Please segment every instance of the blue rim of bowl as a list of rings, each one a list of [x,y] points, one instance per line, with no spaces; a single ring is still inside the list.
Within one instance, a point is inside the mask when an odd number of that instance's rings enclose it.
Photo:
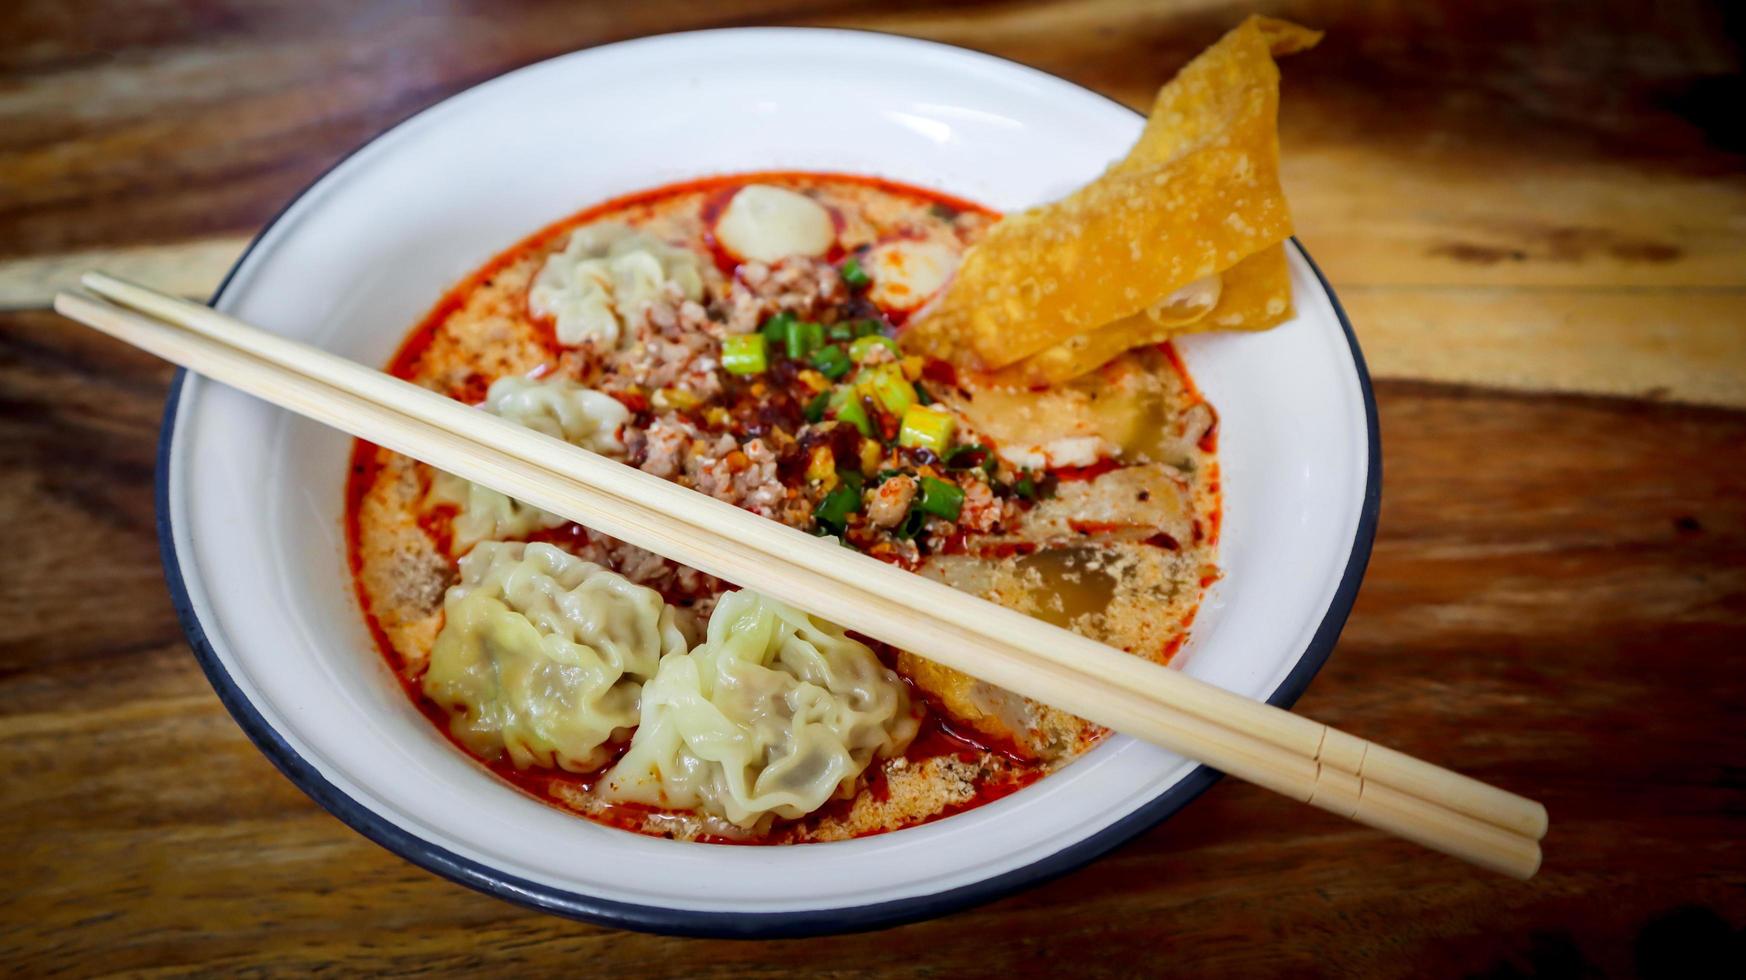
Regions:
[[[178,368],[167,394],[155,464],[155,504],[160,556],[173,605],[194,656],[223,705],[259,750],[306,795],[359,834],[415,865],[444,878],[517,905],[586,922],[655,933],[702,938],[799,938],[876,930],[946,915],[1048,882],[1096,860],[1164,821],[1210,788],[1223,774],[1203,764],[1150,801],[1097,833],[1026,866],[959,887],[927,895],[857,906],[758,913],[713,912],[634,904],[595,897],[519,878],[446,850],[400,828],[349,797],[295,751],[258,712],[224,669],[194,610],[175,549],[169,504],[170,462],[179,400],[187,372]],[[1291,241],[1318,280],[1347,338],[1364,405],[1368,459],[1364,498],[1347,565],[1325,615],[1306,648],[1266,703],[1286,709],[1295,703],[1330,656],[1352,608],[1371,554],[1380,509],[1381,455],[1377,407],[1371,378],[1352,325],[1330,283],[1295,235]],[[363,149],[452,98],[530,65],[510,70],[462,90],[399,121],[341,157],[297,193],[255,235],[213,294],[211,305],[217,305],[239,269],[283,216],[331,173]],[[831,29],[831,33],[868,33],[997,61],[1051,77],[1119,105],[1112,99],[1042,70],[971,49],[877,32]]]

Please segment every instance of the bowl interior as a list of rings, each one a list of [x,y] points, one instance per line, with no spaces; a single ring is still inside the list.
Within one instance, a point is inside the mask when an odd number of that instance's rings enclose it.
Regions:
[[[844,843],[783,848],[737,848],[658,841],[594,825],[523,796],[453,749],[407,702],[368,637],[350,588],[340,525],[348,438],[192,376],[179,392],[164,465],[166,545],[205,640],[209,674],[283,766],[335,812],[412,859],[526,902],[648,925],[689,928],[639,909],[703,916],[813,913],[903,906],[925,896],[974,895],[1105,848],[1185,800],[1206,783],[1189,760],[1119,737],[1014,797],[916,829]],[[502,76],[411,119],[350,157],[296,201],[258,241],[221,293],[219,307],[250,321],[372,364],[384,363],[404,334],[446,287],[527,233],[589,204],[625,192],[712,173],[805,168],[891,177],[1010,209],[1052,198],[1093,177],[1132,142],[1141,121],[1125,108],[1053,77],[971,52],[879,35],[833,31],[743,30],[674,35],[581,52]],[[1297,319],[1263,335],[1194,336],[1181,345],[1186,363],[1219,412],[1225,509],[1221,568],[1181,662],[1187,672],[1256,698],[1294,698],[1337,631],[1351,596],[1338,594],[1363,565],[1371,438],[1356,351],[1317,275],[1292,247]]]

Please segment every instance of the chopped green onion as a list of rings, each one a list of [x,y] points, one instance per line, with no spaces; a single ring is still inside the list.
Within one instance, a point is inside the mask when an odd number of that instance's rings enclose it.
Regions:
[[[906,540],[913,539],[921,530],[928,515],[917,507],[912,506],[901,523],[896,527],[892,529],[892,534],[900,540]]]
[[[815,509],[814,514],[815,521],[822,527],[828,528],[839,534],[846,526],[848,516],[861,508],[861,491],[844,483],[840,483],[822,499]]]
[[[1013,486],[1014,492],[1020,497],[1027,500],[1034,500],[1037,495],[1036,483],[1027,471]]]
[[[867,335],[858,338],[849,346],[849,354],[857,363],[865,361],[872,353],[875,348],[882,347],[890,351],[893,356],[897,356],[899,352],[897,345],[892,339],[881,335]]]
[[[847,374],[853,366],[853,362],[840,346],[824,346],[812,355],[811,362],[821,373],[831,380],[835,380]]]
[[[835,408],[835,417],[839,420],[854,425],[862,435],[869,438],[873,437],[873,426],[865,407],[863,399],[852,395]]]
[[[763,373],[768,367],[766,336],[760,334],[746,334],[724,338],[722,346],[722,367],[729,372],[738,375],[753,375]]]
[[[804,415],[807,421],[815,423],[823,419],[831,398],[831,392],[827,390],[818,394],[809,401],[804,409]]]
[[[979,465],[990,477],[996,472],[998,465],[994,452],[982,444],[967,444],[953,448],[950,452],[942,454],[943,460],[950,468],[965,469]],[[957,462],[961,457],[978,453],[981,458],[975,462],[967,461],[961,464]]]
[[[839,322],[828,326],[826,333],[826,339],[831,342],[842,342],[851,340],[856,336],[853,326],[848,322]]]
[[[841,484],[848,486],[858,493],[865,488],[865,478],[862,473],[856,470],[849,470],[839,469],[836,474]]]
[[[934,404],[935,400],[928,391],[926,387],[920,384],[915,384],[917,403],[925,406]]]
[[[926,448],[943,455],[955,432],[956,421],[954,416],[941,410],[915,405],[903,412],[898,440],[900,445],[907,447]],[[947,458],[948,462],[959,455],[959,451],[953,451]]]
[[[785,311],[777,313],[766,319],[760,328],[760,332],[767,338],[770,343],[778,345],[786,345],[790,329],[797,320],[795,316],[791,313]]]
[[[861,319],[853,322],[853,328],[854,336],[858,338],[882,333],[884,328],[880,321],[873,319]]]
[[[951,521],[958,520],[964,499],[964,491],[954,484],[925,476],[920,481],[920,493],[915,506],[925,513]]]
[[[916,402],[915,389],[903,375],[899,366],[895,364],[883,364],[865,373],[866,377],[862,383],[873,399],[885,410],[900,418]]]
[[[856,289],[865,287],[871,283],[871,279],[856,257],[852,256],[843,262],[840,271],[843,281],[850,287]]]
[[[824,329],[821,324],[805,321],[796,321],[789,326],[786,339],[786,352],[789,358],[798,360],[806,357],[823,345]]]
[[[953,448],[948,452],[941,453],[942,459],[948,466],[956,468],[965,468],[957,466],[957,460],[966,455],[977,453],[988,454],[988,447],[978,443],[972,443],[958,446]],[[965,467],[976,464],[965,463]]]

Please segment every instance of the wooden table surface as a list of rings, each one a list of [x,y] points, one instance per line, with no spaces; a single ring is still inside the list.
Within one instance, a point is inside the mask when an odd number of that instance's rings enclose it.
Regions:
[[[877,933],[797,942],[700,942],[621,932],[530,913],[428,875],[350,832],[283,779],[232,724],[190,656],[164,592],[153,529],[152,456],[169,369],[40,309],[71,272],[98,263],[200,296],[285,200],[347,150],[411,112],[501,71],[571,49],[662,30],[760,23],[846,25],[932,37],[1027,61],[1138,106],[1181,63],[1241,17],[1222,3],[962,2],[935,9],[901,0],[453,4],[317,2],[13,3],[0,10],[0,508],[9,544],[0,579],[0,971],[36,976],[116,971],[301,973],[317,971],[712,974],[955,972],[1469,975],[1683,975],[1697,965],[1746,962],[1746,289],[1746,89],[1741,5],[1296,3],[1270,6],[1330,32],[1322,48],[1286,63],[1285,172],[1301,235],[1345,300],[1377,377],[1386,473],[1379,538],[1366,583],[1338,649],[1299,707],[1312,716],[1542,798],[1553,814],[1543,873],[1526,884],[1500,879],[1231,781],[1113,855],[1042,887],[948,918]]]

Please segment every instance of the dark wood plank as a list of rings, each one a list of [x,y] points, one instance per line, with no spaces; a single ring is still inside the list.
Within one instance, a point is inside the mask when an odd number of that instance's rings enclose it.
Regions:
[[[250,232],[327,165],[390,124],[488,76],[566,51],[648,33],[750,23],[787,22],[864,27],[932,37],[1022,60],[1144,108],[1162,80],[1241,17],[1243,8],[1119,0],[1091,3],[972,0],[940,6],[905,0],[742,0],[704,5],[672,0],[588,4],[536,2],[449,5],[438,11],[412,0],[159,4],[145,10],[123,0],[21,0],[0,11],[0,67],[12,80],[0,93],[0,256],[190,238],[219,231]],[[1669,243],[1634,227],[1666,216],[1629,197],[1611,199],[1613,226],[1585,227],[1603,215],[1547,215],[1529,195],[1514,195],[1453,238],[1432,243],[1411,275],[1477,263],[1556,277],[1583,251],[1664,282],[1671,262],[1706,280],[1744,284],[1721,216],[1697,206],[1703,188],[1738,191],[1746,133],[1738,117],[1739,15],[1701,5],[1588,4],[1571,7],[1369,4],[1300,0],[1271,7],[1329,31],[1321,50],[1291,63],[1284,131],[1293,196],[1310,233],[1325,219],[1429,220],[1384,182],[1357,192],[1317,180],[1323,152],[1359,145],[1403,170],[1485,180],[1503,159],[1539,175],[1576,162],[1622,169],[1653,194],[1674,193],[1693,228],[1714,228],[1715,240]],[[1388,205],[1378,214],[1360,210],[1366,195]]]
[[[1746,135],[1740,121],[1742,27],[1736,5],[1595,3],[1574,6],[1372,3],[1299,0],[1269,6],[1329,31],[1321,47],[1286,64],[1283,171],[1300,234],[1348,302],[1375,366],[1383,376],[1746,406],[1746,208]],[[481,79],[559,53],[653,31],[768,22],[867,28],[934,38],[1026,61],[1142,108],[1161,81],[1247,11],[1242,5],[1066,0],[972,0],[940,6],[904,0],[743,0],[705,5],[672,0],[424,5],[406,0],[165,4],[21,0],[0,10],[0,237],[0,308],[40,305],[78,269],[103,264],[196,296],[211,290],[247,236],[331,162],[401,118]]]
[[[1312,715],[1541,796],[1554,814],[1545,870],[1531,883],[1506,882],[1230,781],[1117,854],[1042,888],[960,915],[877,934],[792,943],[695,942],[616,932],[529,913],[431,877],[364,841],[308,801],[253,750],[216,702],[182,644],[160,582],[150,521],[149,458],[166,370],[139,355],[68,328],[46,313],[0,317],[0,511],[16,517],[0,602],[0,872],[0,968],[85,974],[107,970],[548,972],[572,967],[672,975],[760,975],[782,971],[996,973],[1066,962],[1087,973],[1126,974],[1143,965],[1235,973],[1484,972],[1583,962],[1622,975],[1659,929],[1699,937],[1705,922],[1746,925],[1746,793],[1738,763],[1746,754],[1738,713],[1746,699],[1746,414],[1590,399],[1530,398],[1415,384],[1383,384],[1380,394],[1387,462],[1385,505],[1375,560],[1347,634],[1301,706]]]
[[[528,913],[427,875],[351,833],[280,777],[224,714],[185,648],[162,586],[152,525],[151,465],[167,367],[36,311],[0,313],[0,507],[11,545],[0,569],[0,919],[0,973],[613,972],[678,975],[1191,971],[1212,974],[1696,975],[1699,964],[1739,973],[1746,926],[1746,670],[1746,414],[1654,403],[1655,397],[1746,403],[1740,324],[1746,321],[1746,138],[1740,5],[1599,3],[1572,5],[1298,2],[1269,6],[1331,31],[1322,49],[1287,64],[1286,176],[1302,234],[1342,291],[1379,363],[1396,375],[1651,396],[1641,403],[1384,381],[1385,505],[1375,560],[1340,648],[1301,705],[1311,715],[1544,798],[1554,815],[1544,872],[1530,883],[1505,882],[1232,782],[1109,858],[1038,889],[951,918],[870,935],[791,943],[694,942],[618,932]],[[864,27],[937,38],[1024,60],[1139,106],[1170,72],[1241,16],[1236,6],[1100,0],[885,0],[446,4],[273,0],[183,3],[21,0],[0,7],[0,267],[17,270],[69,250],[193,243],[164,256],[221,255],[332,161],[385,126],[482,78],[566,50],[656,31],[768,21]]]

